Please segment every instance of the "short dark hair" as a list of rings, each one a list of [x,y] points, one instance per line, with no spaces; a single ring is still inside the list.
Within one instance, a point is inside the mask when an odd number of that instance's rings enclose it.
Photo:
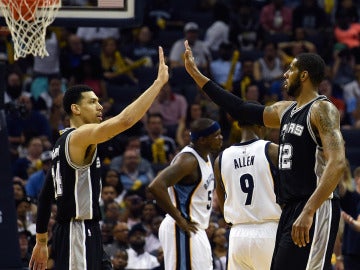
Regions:
[[[302,53],[297,56],[296,57],[297,61],[295,65],[298,68],[300,72],[305,71],[307,71],[309,75],[310,80],[314,86],[318,86],[324,78],[325,76],[325,66],[326,66],[324,61],[318,54],[312,53]]]
[[[147,117],[147,123],[149,123],[150,119],[153,118],[160,118],[162,122],[163,120],[163,116],[159,113],[149,113]]]
[[[86,85],[74,85],[66,90],[66,91],[63,98],[63,106],[64,110],[69,116],[72,114],[71,107],[72,104],[78,104],[79,102],[82,98],[82,93],[85,92],[93,91],[94,90],[90,87]]]

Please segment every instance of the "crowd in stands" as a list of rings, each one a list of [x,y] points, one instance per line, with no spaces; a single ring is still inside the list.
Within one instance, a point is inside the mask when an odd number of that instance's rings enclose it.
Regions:
[[[19,240],[24,267],[28,265],[34,240],[37,197],[40,191],[50,164],[52,146],[59,136],[59,131],[69,126],[69,120],[62,108],[62,97],[66,88],[75,84],[85,84],[91,86],[101,102],[105,119],[118,113],[151,84],[157,75],[158,45],[163,46],[171,74],[169,82],[164,88],[143,119],[130,129],[98,147],[103,169],[103,188],[101,197],[103,218],[101,225],[105,250],[111,257],[115,269],[163,269],[163,256],[157,233],[164,214],[158,207],[147,187],[157,173],[170,163],[175,154],[190,141],[189,126],[192,121],[201,117],[207,117],[219,121],[224,138],[224,147],[238,140],[241,131],[234,120],[202,94],[184,69],[184,39],[188,40],[198,66],[206,75],[229,91],[247,100],[255,100],[263,104],[290,99],[282,89],[282,75],[293,58],[301,52],[316,52],[323,57],[327,65],[326,78],[319,87],[319,93],[327,96],[340,111],[342,130],[360,130],[360,6],[358,1],[344,0],[331,1],[311,0],[229,0],[217,1],[213,0],[183,1],[157,0],[146,0],[143,24],[134,28],[49,27],[46,36],[46,47],[50,55],[44,58],[29,57],[14,61],[10,35],[0,35],[0,50],[7,58],[6,90],[4,99],[12,165],[14,196],[18,216]],[[215,270],[225,269],[227,240],[227,226],[222,218],[215,197],[213,216],[207,233],[213,248]],[[56,215],[55,204],[49,225],[49,241],[50,259],[47,267],[52,270],[51,251],[51,231]],[[277,142],[277,130],[268,130],[268,139]],[[82,5],[91,5],[90,1],[74,1]],[[351,252],[360,257],[360,246]],[[340,231],[348,234],[351,229],[345,224],[345,231]],[[359,215],[354,205],[353,214]],[[350,164],[351,169],[360,164]]]

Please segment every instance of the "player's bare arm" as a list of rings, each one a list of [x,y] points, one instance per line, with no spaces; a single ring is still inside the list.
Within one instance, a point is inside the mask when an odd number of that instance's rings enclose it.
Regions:
[[[335,106],[331,103],[326,101],[318,101],[314,106],[311,113],[311,123],[318,136],[320,137],[323,147],[324,155],[327,161],[324,171],[320,179],[319,184],[314,192],[307,202],[302,212],[293,225],[292,233],[292,237],[295,244],[301,247],[307,245],[310,241],[309,231],[312,225],[314,213],[326,199],[328,199],[332,192],[334,191],[342,176],[346,167],[345,158],[344,143],[340,129],[340,120],[339,113]]]
[[[157,79],[154,82],[141,96],[128,106],[118,115],[99,124],[87,124],[81,126],[74,131],[70,138],[70,142],[72,146],[70,155],[72,159],[75,159],[81,161],[84,157],[89,145],[95,145],[106,141],[132,126],[142,118],[162,88],[168,80],[169,75],[168,72],[168,67],[165,63],[163,49],[159,46],[159,66]],[[97,100],[91,100],[88,102],[95,102],[94,106],[100,106]],[[101,110],[97,109],[99,111],[99,115],[101,115]]]
[[[192,154],[188,153],[183,153],[178,156],[174,162],[158,174],[153,181],[149,186],[149,191],[153,194],[156,199],[159,206],[166,212],[173,217],[179,227],[183,230],[188,233],[197,231],[196,224],[186,220],[181,214],[179,210],[172,204],[167,188],[173,186],[181,181],[184,182],[185,180],[187,184],[191,184],[191,181],[194,181],[194,172],[197,173],[198,169],[198,163],[196,159]]]
[[[308,204],[315,204],[308,209],[314,208],[313,212],[327,199],[337,186],[344,172],[346,165],[344,142],[340,129],[340,118],[339,113],[335,106],[331,103],[326,101],[320,101],[314,105],[314,109],[311,115],[311,122],[318,134],[321,140],[325,157],[327,161],[327,164],[320,180],[319,185],[310,199]]]
[[[264,124],[266,127],[273,128],[279,128],[280,126],[281,115],[285,110],[292,102],[290,101],[280,101],[268,106],[266,106],[263,113],[263,118]]]
[[[214,175],[216,186],[216,192],[218,199],[218,203],[220,207],[222,214],[224,213],[224,208],[225,194],[225,190],[221,177],[220,169],[220,165],[219,156],[215,159],[214,166]]]
[[[268,154],[273,165],[277,168],[278,168],[278,158],[279,154],[278,153],[279,145],[278,145],[274,143],[270,143],[268,150]]]

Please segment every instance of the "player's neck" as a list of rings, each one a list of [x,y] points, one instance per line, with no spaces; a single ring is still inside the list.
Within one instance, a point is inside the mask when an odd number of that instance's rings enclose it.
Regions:
[[[256,139],[259,139],[259,137],[252,131],[245,129],[243,129],[242,132],[241,142],[244,142]]]
[[[304,91],[296,98],[297,106],[298,108],[303,106],[312,100],[319,96],[319,94],[315,90],[313,91]]]
[[[195,150],[202,158],[203,159],[206,161],[207,161],[209,153],[209,149],[208,148],[204,149],[201,146],[193,144],[192,142],[189,146]]]

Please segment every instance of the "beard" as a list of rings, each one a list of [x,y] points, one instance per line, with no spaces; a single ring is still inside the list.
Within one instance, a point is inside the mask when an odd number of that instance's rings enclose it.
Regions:
[[[299,96],[300,91],[301,87],[300,75],[298,75],[295,80],[291,83],[289,83],[288,89],[287,91],[288,95],[292,97],[296,97]]]

